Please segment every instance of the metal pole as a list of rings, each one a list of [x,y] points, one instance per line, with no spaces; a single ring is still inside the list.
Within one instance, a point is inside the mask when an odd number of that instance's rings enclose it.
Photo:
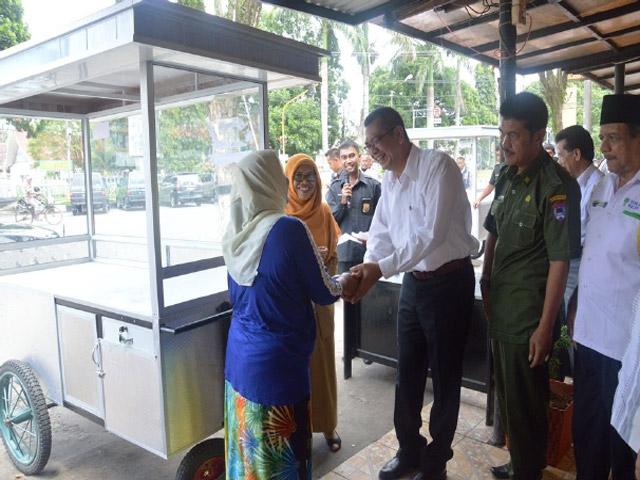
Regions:
[[[625,63],[619,63],[615,65],[615,85],[614,94],[620,94],[624,93],[625,75]]]
[[[500,0],[499,23],[500,45],[500,101],[502,102],[515,94],[516,50],[516,38],[517,34],[516,29],[512,22],[512,1],[508,0]]]
[[[164,311],[164,294],[162,272],[162,257],[158,197],[157,174],[156,141],[155,104],[154,79],[154,68],[152,63],[143,59],[140,63],[140,83],[141,113],[143,124],[143,143],[144,151],[143,164],[145,180],[146,219],[150,286],[151,310],[153,319],[159,319]]]
[[[587,79],[588,80],[584,80],[583,110],[583,125],[586,130],[591,131],[592,125],[592,96],[591,81]]]

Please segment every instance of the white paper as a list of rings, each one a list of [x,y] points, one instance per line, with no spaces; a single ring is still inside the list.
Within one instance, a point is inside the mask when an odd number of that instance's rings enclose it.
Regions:
[[[343,233],[338,239],[338,245],[340,245],[349,241],[352,241],[359,244],[363,244],[364,243],[350,234],[346,233]]]
[[[368,237],[369,233],[368,231],[364,232],[360,231],[362,232],[356,232],[352,233],[352,236],[355,238],[364,242],[368,241]]]

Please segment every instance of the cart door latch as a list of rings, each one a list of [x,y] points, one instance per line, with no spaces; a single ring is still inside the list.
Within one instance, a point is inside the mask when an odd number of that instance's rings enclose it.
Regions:
[[[129,336],[128,327],[126,326],[120,326],[119,329],[119,343],[126,345],[132,345],[134,341],[134,339],[133,338]]]

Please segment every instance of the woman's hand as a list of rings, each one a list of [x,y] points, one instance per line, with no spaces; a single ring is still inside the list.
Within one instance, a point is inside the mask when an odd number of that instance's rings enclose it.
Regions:
[[[348,272],[345,272],[338,277],[337,280],[341,285],[343,290],[342,297],[348,300],[353,297],[356,292],[359,285],[359,279],[355,277]]]

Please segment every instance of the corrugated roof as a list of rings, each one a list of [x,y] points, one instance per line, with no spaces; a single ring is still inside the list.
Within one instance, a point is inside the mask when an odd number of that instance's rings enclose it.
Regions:
[[[625,64],[625,91],[640,94],[640,0],[528,0],[523,24],[517,24],[516,71],[521,74],[529,74],[560,67],[570,73],[579,73],[609,88],[614,89],[614,64]],[[369,1],[319,0],[310,1],[278,0],[264,0],[270,3],[352,24],[369,21],[421,40],[427,41],[494,65],[499,65],[499,2],[495,0],[472,1],[466,0],[434,0],[428,1],[406,0]]]

